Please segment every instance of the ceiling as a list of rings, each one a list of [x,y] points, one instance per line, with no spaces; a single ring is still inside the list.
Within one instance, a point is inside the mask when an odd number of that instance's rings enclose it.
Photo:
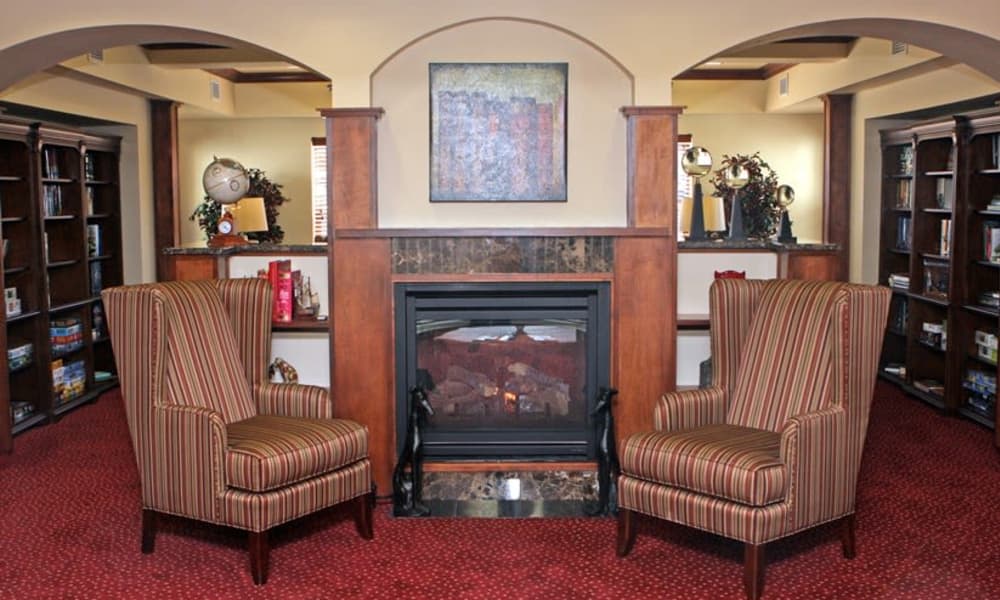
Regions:
[[[159,43],[141,45],[150,63],[165,68],[201,69],[235,83],[261,83],[330,81],[326,77],[286,60],[282,57],[265,49],[249,48],[233,48],[216,45],[189,43]],[[680,80],[765,80],[801,63],[831,63],[848,57],[857,37],[843,36],[829,36],[791,39],[717,56],[676,76]]]
[[[162,68],[201,69],[235,83],[319,82],[329,80],[328,78],[288,61],[275,53],[263,49],[251,48],[232,48],[216,45],[189,43],[159,43],[141,45],[142,49],[150,63]]]
[[[850,36],[827,36],[784,40],[734,52],[721,54],[678,75],[675,79],[682,80],[765,80],[799,64],[808,63],[832,63],[847,58],[858,38]]]

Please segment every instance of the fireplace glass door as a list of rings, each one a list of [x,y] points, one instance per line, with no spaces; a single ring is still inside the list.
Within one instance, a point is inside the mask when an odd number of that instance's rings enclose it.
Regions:
[[[487,458],[505,457],[562,458],[592,458],[594,435],[590,414],[598,388],[607,384],[607,314],[607,298],[601,284],[489,284],[404,285],[399,297],[404,315],[396,320],[404,333],[396,338],[404,343],[397,351],[403,365],[401,378],[407,385],[398,391],[397,420],[406,414],[409,388],[418,385],[424,386],[434,412],[423,431],[426,457]]]

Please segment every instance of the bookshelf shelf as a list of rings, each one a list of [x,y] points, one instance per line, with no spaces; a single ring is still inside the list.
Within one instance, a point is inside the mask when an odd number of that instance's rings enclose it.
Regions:
[[[1000,168],[991,167],[1000,144],[1000,108],[945,117],[881,132],[882,205],[881,248],[879,255],[879,281],[887,284],[891,279],[912,282],[909,294],[895,293],[881,359],[882,365],[897,365],[906,370],[904,379],[880,371],[881,377],[925,402],[995,428],[996,424],[966,403],[972,393],[962,386],[971,369],[982,389],[976,399],[990,405],[991,381],[995,384],[997,365],[974,354],[976,332],[993,335],[1000,333],[1000,310],[991,305],[1000,295],[999,263],[984,258],[1000,254],[1000,204]],[[933,343],[936,334],[947,338],[947,349]],[[912,168],[914,177],[902,180],[897,175]],[[911,252],[899,252],[905,239]],[[898,208],[905,204],[913,209],[903,212]],[[994,442],[1000,447],[1000,431]]]
[[[5,216],[0,221],[0,235],[10,242],[9,268],[2,269],[3,287],[16,290],[24,312],[10,317],[0,311],[9,344],[32,344],[32,362],[9,371],[7,361],[0,366],[10,376],[0,383],[0,452],[12,451],[14,435],[63,414],[108,388],[93,385],[95,371],[116,371],[110,344],[94,342],[106,333],[100,288],[123,284],[119,176],[120,139],[51,124],[0,117],[0,168],[4,169],[3,189],[5,204]],[[56,390],[64,385],[79,386],[82,379],[87,391],[65,404],[58,403]],[[28,417],[13,424],[13,408],[23,413],[25,405],[31,405]],[[100,260],[89,260],[93,226]],[[79,340],[79,346],[64,352],[64,345]],[[92,225],[88,213],[103,215]],[[0,352],[0,360],[8,361],[7,352]]]

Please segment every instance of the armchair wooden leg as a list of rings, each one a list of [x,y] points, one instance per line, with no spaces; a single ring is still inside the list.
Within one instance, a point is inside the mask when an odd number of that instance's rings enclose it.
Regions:
[[[852,559],[856,557],[855,542],[856,517],[853,513],[841,519],[841,535],[842,549],[844,557],[848,559]]]
[[[151,554],[154,550],[157,525],[157,516],[156,512],[148,509],[142,509],[141,553],[146,554]]]
[[[268,572],[269,550],[268,531],[255,532],[251,531],[248,534],[248,548],[250,555],[251,574],[255,585],[262,585],[266,583]]]
[[[618,508],[618,515],[617,542],[617,556],[622,557],[626,556],[631,550],[634,544],[636,536],[635,520],[635,512],[628,509]]]
[[[762,594],[764,583],[764,571],[765,565],[764,548],[764,544],[755,544],[745,543],[744,570],[744,583],[746,595],[749,600],[758,600]]]
[[[375,503],[374,491],[368,493],[357,497],[353,500],[354,504],[354,517],[356,528],[360,536],[364,539],[369,540],[373,539],[373,527],[372,510]]]

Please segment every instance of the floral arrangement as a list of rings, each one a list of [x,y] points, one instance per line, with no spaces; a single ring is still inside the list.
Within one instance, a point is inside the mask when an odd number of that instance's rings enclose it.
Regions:
[[[284,238],[284,231],[277,222],[280,205],[291,200],[283,196],[281,185],[270,181],[262,170],[254,168],[247,168],[249,187],[246,197],[263,197],[268,226],[268,231],[248,232],[244,235],[251,241],[262,243],[281,243]],[[205,234],[206,240],[210,239],[216,232],[217,225],[222,213],[222,206],[206,196],[189,217],[192,221],[197,220],[199,226]]]
[[[762,159],[758,152],[751,155],[723,155],[719,169],[713,172],[712,181],[717,194],[724,199],[727,216],[730,212],[735,190],[726,183],[725,172],[736,164],[743,167],[749,172],[749,182],[739,190],[741,203],[744,229],[748,238],[765,239],[774,235],[779,224],[782,210],[775,196],[778,185],[778,177],[767,162]]]

